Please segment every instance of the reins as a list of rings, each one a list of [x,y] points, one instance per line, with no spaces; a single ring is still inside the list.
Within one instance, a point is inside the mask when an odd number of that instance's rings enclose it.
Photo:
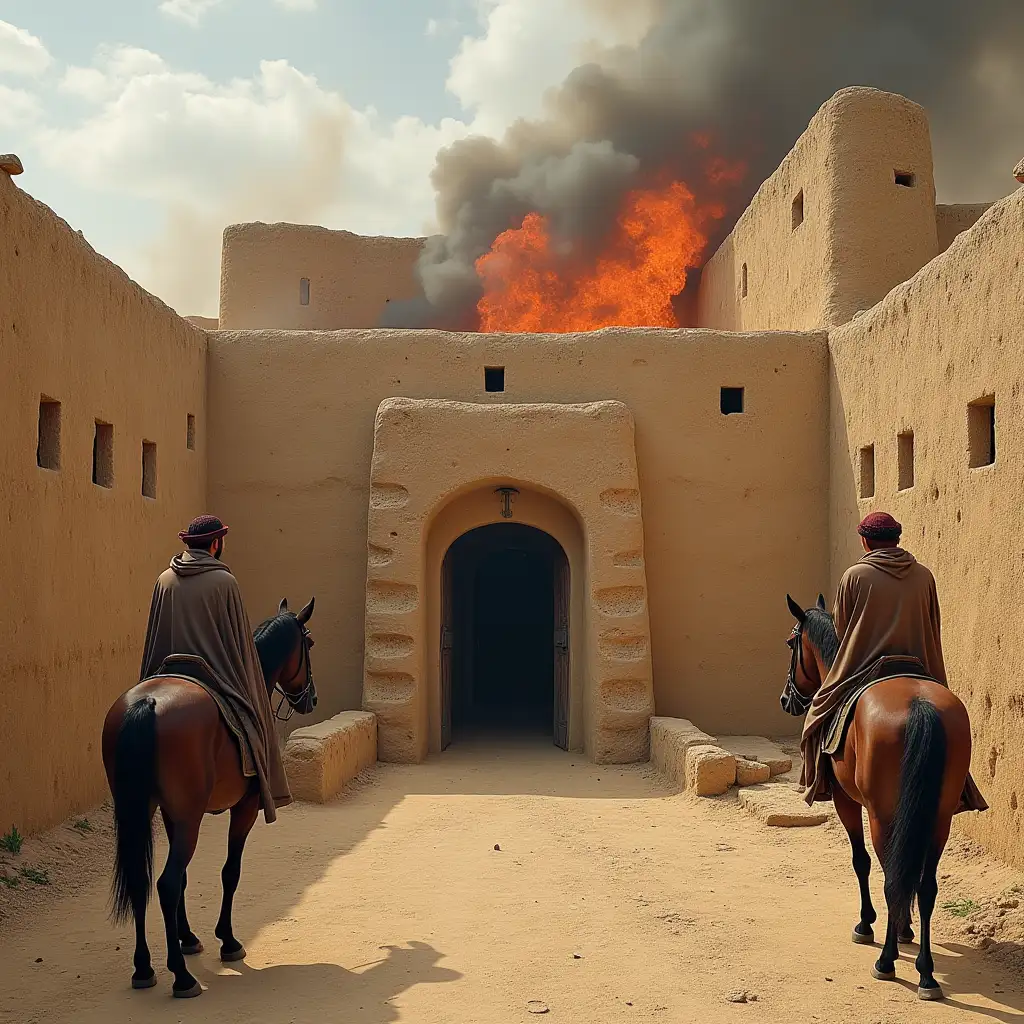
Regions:
[[[313,686],[313,680],[308,648],[308,642],[309,634],[305,626],[300,623],[301,637],[301,646],[300,663],[294,675],[283,683],[279,680],[275,683],[273,689],[280,695],[274,711],[274,717],[279,721],[288,721],[294,713],[297,707],[306,700]],[[305,669],[306,680],[303,689],[295,694],[288,692],[284,687],[295,682]]]
[[[806,714],[814,699],[813,695],[806,696],[800,692],[796,685],[796,669],[798,664],[803,673],[805,678],[810,678],[803,660],[802,628],[799,624],[794,629],[787,643],[792,652],[790,667],[786,685],[786,695],[801,714]]]

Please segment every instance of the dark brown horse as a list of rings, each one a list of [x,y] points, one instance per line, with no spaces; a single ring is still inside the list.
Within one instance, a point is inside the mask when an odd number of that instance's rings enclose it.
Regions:
[[[145,918],[152,887],[153,865],[152,817],[159,806],[169,841],[168,859],[156,884],[168,943],[167,968],[174,974],[173,995],[185,998],[201,994],[201,986],[186,968],[184,956],[201,953],[204,947],[189,925],[185,908],[186,870],[194,852],[204,814],[231,810],[227,859],[222,871],[223,899],[215,934],[221,940],[221,960],[232,962],[245,958],[245,949],[233,936],[231,918],[232,900],[239,881],[243,848],[260,809],[258,780],[243,776],[237,739],[224,722],[217,705],[202,686],[184,678],[160,677],[141,681],[116,700],[106,716],[102,737],[103,759],[114,804],[116,855],[112,890],[114,920],[122,923],[134,916],[136,939],[132,987],[149,988],[157,984],[145,935]],[[253,634],[268,693],[279,690],[278,713],[285,704],[302,714],[311,713],[317,702],[309,655],[313,642],[306,627],[313,610],[313,599],[296,616],[282,599],[277,615],[260,624]]]
[[[829,760],[834,806],[849,835],[861,899],[860,921],[853,930],[854,943],[873,944],[874,911],[868,885],[871,860],[865,846],[861,807],[867,811],[873,846],[882,866],[888,916],[885,942],[871,973],[876,979],[894,980],[900,943],[912,943],[911,914],[915,896],[919,907],[921,934],[916,966],[920,976],[918,994],[924,1000],[942,999],[942,990],[933,975],[930,922],[937,895],[936,872],[969,771],[972,741],[967,709],[949,688],[927,679],[901,677],[883,680],[869,687],[858,700],[839,755]],[[783,709],[795,716],[804,715],[835,659],[839,645],[834,622],[820,595],[816,607],[805,611],[788,596],[788,605],[798,623],[787,642],[792,652],[790,672],[782,699]]]

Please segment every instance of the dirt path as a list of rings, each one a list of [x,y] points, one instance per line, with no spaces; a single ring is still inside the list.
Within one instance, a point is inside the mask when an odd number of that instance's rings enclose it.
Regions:
[[[274,827],[258,824],[248,847],[236,912],[236,931],[251,955],[238,969],[223,967],[211,952],[190,962],[208,991],[192,1002],[171,999],[157,914],[151,909],[150,933],[161,984],[154,991],[130,991],[131,938],[105,921],[109,836],[96,815],[91,845],[72,872],[52,864],[53,884],[7,890],[0,933],[0,1021],[105,1024],[111,1021],[324,1024],[528,1021],[527,1001],[543,1001],[550,1021],[809,1022],[1024,1021],[1021,946],[1008,942],[986,952],[967,945],[965,929],[984,930],[998,914],[1002,938],[1024,912],[994,898],[1021,881],[1006,868],[973,858],[962,843],[943,861],[940,903],[960,899],[960,913],[977,903],[973,926],[945,911],[937,915],[937,970],[950,998],[943,1005],[918,1002],[911,961],[900,961],[900,983],[875,983],[868,972],[877,951],[850,943],[857,893],[844,838],[829,827],[789,831],[763,828],[729,801],[699,801],[668,793],[649,767],[599,768],[554,749],[507,745],[457,748],[421,767],[377,767],[334,806],[288,808]],[[212,949],[226,820],[210,818],[188,877],[191,923]],[[46,848],[27,844],[22,857],[45,859]],[[757,1001],[729,1003],[736,989],[748,991]]]

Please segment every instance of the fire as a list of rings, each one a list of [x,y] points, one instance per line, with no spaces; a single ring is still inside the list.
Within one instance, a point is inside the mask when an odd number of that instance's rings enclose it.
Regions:
[[[552,245],[547,219],[537,213],[529,213],[519,228],[507,230],[496,239],[491,250],[477,261],[476,269],[485,293],[478,304],[481,332],[547,332],[558,333],[595,330],[607,326],[678,326],[671,299],[685,287],[688,271],[701,265],[707,238],[704,228],[709,221],[724,216],[724,206],[714,203],[700,205],[687,185],[676,180],[664,187],[629,192],[622,204],[615,229],[599,257],[584,270],[573,271]],[[710,180],[740,173],[719,160],[708,166]]]

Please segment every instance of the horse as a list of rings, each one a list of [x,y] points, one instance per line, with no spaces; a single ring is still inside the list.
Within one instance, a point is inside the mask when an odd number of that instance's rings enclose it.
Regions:
[[[121,924],[134,917],[136,936],[132,988],[152,988],[157,982],[145,934],[146,912],[152,889],[154,849],[152,819],[159,806],[170,845],[167,860],[156,886],[164,920],[168,950],[167,967],[174,974],[173,996],[183,998],[201,995],[202,987],[187,969],[184,957],[202,952],[203,944],[190,927],[185,907],[186,871],[195,849],[204,813],[230,812],[227,858],[222,871],[223,898],[215,935],[221,940],[221,961],[236,962],[246,957],[245,949],[234,937],[231,918],[233,898],[238,884],[244,847],[261,807],[258,780],[243,775],[238,742],[225,723],[216,702],[202,686],[190,680],[167,676],[143,680],[118,698],[107,713],[102,736],[103,761],[114,805],[116,847],[112,893],[112,920]],[[287,719],[293,711],[309,715],[318,703],[308,651],[315,645],[306,625],[313,612],[314,598],[297,615],[289,610],[286,599],[279,604],[278,613],[255,628],[254,639],[268,694],[280,693],[274,717]]]
[[[872,843],[884,873],[884,892],[888,913],[885,941],[871,974],[878,980],[895,980],[900,945],[915,941],[910,917],[915,896],[919,907],[921,937],[915,965],[919,975],[918,996],[925,1000],[942,1000],[943,991],[934,977],[930,924],[938,890],[936,872],[969,771],[972,741],[967,709],[952,691],[935,680],[899,677],[881,680],[864,691],[857,702],[840,751],[829,763],[835,809],[849,836],[861,900],[860,919],[851,936],[855,944],[873,944],[876,915],[869,892],[870,856],[865,846],[861,807],[867,811]],[[790,670],[781,700],[783,710],[796,717],[805,715],[836,657],[840,646],[834,622],[820,594],[816,606],[805,611],[787,595],[788,605],[797,622],[786,644],[791,648]]]

